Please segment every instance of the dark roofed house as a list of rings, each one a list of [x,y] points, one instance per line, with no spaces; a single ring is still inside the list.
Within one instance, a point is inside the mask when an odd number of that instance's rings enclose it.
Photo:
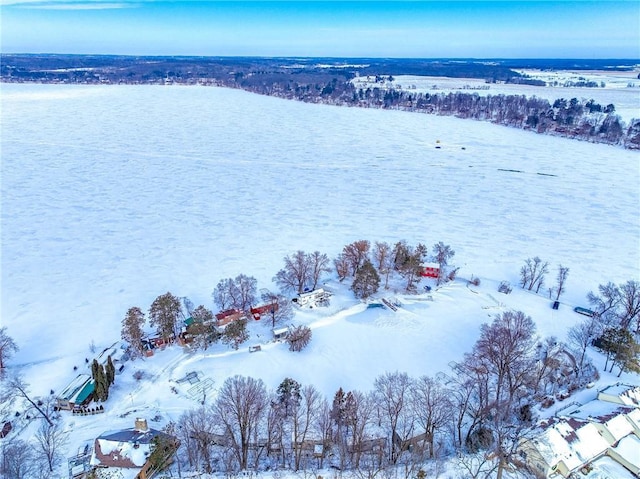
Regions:
[[[145,419],[136,419],[134,428],[104,433],[95,439],[94,450],[91,460],[91,465],[100,469],[123,469],[122,475],[138,479],[149,479],[171,463],[175,452],[179,444],[176,438],[163,432],[148,427]]]

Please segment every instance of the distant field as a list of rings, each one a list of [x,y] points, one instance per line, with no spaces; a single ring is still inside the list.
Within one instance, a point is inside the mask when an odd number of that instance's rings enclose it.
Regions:
[[[528,97],[534,96],[546,99],[552,104],[556,99],[563,98],[568,99],[574,98],[587,101],[591,99],[602,105],[615,104],[616,112],[626,122],[634,118],[640,118],[640,80],[638,76],[640,69],[618,72],[589,70],[585,71],[548,71],[525,69],[518,72],[531,78],[545,81],[548,86],[537,86],[503,83],[488,83],[483,79],[415,76],[403,75],[394,76],[394,81],[384,83],[383,87],[391,87],[424,93],[455,92],[459,91],[481,95],[524,95]],[[380,83],[373,82],[373,77],[362,76],[354,79],[353,83],[359,87],[381,87]],[[594,82],[599,85],[604,82],[605,87],[580,87],[563,85],[583,81]]]

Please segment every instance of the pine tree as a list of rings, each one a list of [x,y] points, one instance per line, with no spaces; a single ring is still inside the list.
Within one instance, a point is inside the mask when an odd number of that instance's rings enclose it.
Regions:
[[[157,328],[157,332],[161,335],[164,341],[168,342],[174,338],[176,328],[179,317],[181,313],[181,305],[180,300],[168,292],[156,298],[152,304],[149,311],[150,325]]]
[[[289,378],[285,378],[278,387],[277,391],[278,405],[284,417],[289,417],[290,413],[300,404],[301,398],[301,392],[300,394],[301,385],[296,380]]]
[[[110,385],[114,384],[115,378],[115,367],[113,363],[110,354],[107,359],[107,364],[105,369],[105,373],[107,384]]]
[[[130,345],[130,352],[133,359],[143,355],[144,351],[142,340],[143,336],[143,332],[142,328],[145,322],[145,318],[144,314],[139,307],[133,307],[128,310],[126,315],[122,322],[121,338]]]
[[[357,298],[365,299],[378,291],[380,282],[380,278],[375,268],[367,258],[362,265],[357,271],[351,288]]]
[[[92,363],[92,374],[94,381],[94,394],[96,401],[100,401],[105,402],[108,398],[108,385],[106,377],[103,367],[95,358]]]

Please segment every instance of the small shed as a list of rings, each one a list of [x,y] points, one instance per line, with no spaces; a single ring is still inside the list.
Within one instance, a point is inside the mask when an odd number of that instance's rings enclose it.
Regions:
[[[281,327],[283,328],[279,328],[273,329],[273,332],[274,340],[278,341],[285,340],[287,337],[289,333],[289,327]]]
[[[423,267],[421,273],[419,274],[423,277],[434,278],[438,278],[440,274],[440,265],[437,263],[426,263]]]

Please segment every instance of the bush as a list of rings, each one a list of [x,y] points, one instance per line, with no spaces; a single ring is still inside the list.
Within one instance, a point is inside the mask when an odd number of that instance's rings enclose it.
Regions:
[[[310,341],[312,336],[312,332],[310,328],[306,326],[301,325],[291,329],[287,338],[287,343],[288,341],[290,351],[298,352],[304,349],[308,345]]]

